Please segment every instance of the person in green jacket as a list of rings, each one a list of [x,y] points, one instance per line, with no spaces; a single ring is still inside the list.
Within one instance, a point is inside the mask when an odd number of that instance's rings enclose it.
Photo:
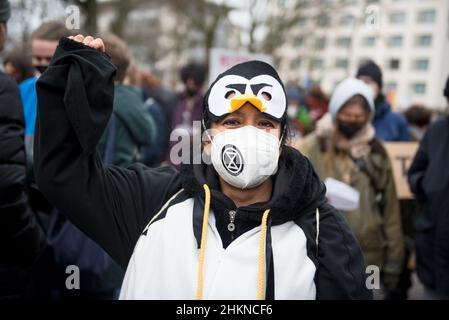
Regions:
[[[402,267],[404,244],[399,207],[390,160],[383,146],[375,137],[375,132],[370,120],[373,114],[374,106],[371,89],[358,79],[348,78],[337,86],[332,96],[329,108],[330,112],[318,122],[316,131],[300,141],[296,146],[311,162],[321,179],[333,178],[348,185],[357,191],[358,197],[358,204],[349,210],[340,208],[350,225],[361,247],[367,265],[373,265],[378,267],[381,275],[380,279],[384,290],[376,290],[375,297],[382,298],[389,298],[396,287]],[[332,205],[332,196],[328,191],[328,198]],[[338,190],[339,196],[344,192]]]
[[[114,149],[111,162],[116,165],[123,166],[127,166],[133,163],[141,160],[140,148],[151,144],[156,135],[156,127],[154,121],[149,113],[145,111],[144,106],[143,95],[139,88],[123,84],[131,58],[127,46],[124,41],[112,34],[104,38],[107,53],[111,56],[111,60],[117,69],[115,79],[115,87],[113,105],[113,120],[108,122],[108,127],[100,140],[98,147],[103,159],[109,134],[115,134],[115,140]],[[112,133],[113,129],[116,132]]]

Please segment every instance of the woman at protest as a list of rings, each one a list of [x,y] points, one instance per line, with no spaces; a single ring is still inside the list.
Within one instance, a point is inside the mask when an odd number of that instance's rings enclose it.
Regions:
[[[343,217],[327,203],[324,186],[317,176],[308,160],[297,151],[285,145],[286,97],[282,82],[274,69],[266,63],[255,61],[240,64],[221,74],[210,87],[204,101],[203,127],[209,130],[201,147],[206,159],[197,164],[183,163],[180,173],[170,167],[150,168],[138,163],[125,168],[103,165],[96,148],[112,110],[114,68],[104,50],[103,40],[79,35],[71,39],[62,39],[50,66],[38,81],[39,117],[35,149],[35,159],[37,180],[41,189],[51,201],[88,235],[102,246],[127,270],[121,292],[121,299],[370,299],[371,293],[366,286],[365,264],[358,245]]]
[[[311,161],[318,175],[323,179],[332,178],[328,180],[328,195],[331,204],[346,194],[339,187],[334,194],[332,182],[336,180],[352,187],[356,196],[351,199],[342,199],[336,207],[342,210],[362,248],[366,264],[379,267],[387,298],[396,287],[402,267],[403,251],[403,242],[399,206],[394,183],[391,164],[386,152],[381,144],[375,137],[375,133],[371,121],[374,109],[372,90],[360,80],[349,77],[337,86],[330,100],[329,111],[317,124],[317,130],[301,141],[298,147]],[[351,200],[354,204],[350,205]]]

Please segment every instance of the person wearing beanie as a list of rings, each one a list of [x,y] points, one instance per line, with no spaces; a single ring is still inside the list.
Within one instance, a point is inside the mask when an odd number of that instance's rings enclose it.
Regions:
[[[383,85],[383,79],[382,72],[379,66],[372,61],[369,61],[359,67],[356,76],[357,78],[363,81],[373,90],[374,94],[375,112],[372,118],[372,122],[374,126],[377,138],[382,141],[409,141],[410,139],[405,118],[401,114],[393,112],[390,105],[382,91]]]
[[[317,124],[316,131],[303,139],[297,147],[312,163],[320,178],[328,182],[336,180],[353,188],[356,197],[352,206],[344,206],[338,207],[343,213],[360,244],[367,265],[373,265],[379,267],[381,274],[382,290],[375,290],[374,298],[389,298],[396,286],[402,269],[403,253],[403,243],[399,204],[397,199],[391,163],[387,154],[380,141],[376,138],[373,126],[371,122],[374,112],[373,92],[363,81],[353,78],[348,78],[337,85],[330,99],[329,112]],[[328,192],[328,197],[332,205],[334,195]]]
[[[447,165],[449,157],[449,115],[446,115],[430,125],[421,141],[417,152],[408,172],[409,185],[417,200],[423,204],[424,208],[423,212],[417,216],[415,223],[416,235],[415,239],[416,265],[417,275],[426,288],[423,299],[449,299],[449,276],[447,272],[449,264],[449,184],[449,173]],[[443,92],[449,103],[449,76]]]
[[[370,299],[372,295],[366,284],[367,275],[361,251],[343,216],[326,201],[325,188],[308,160],[296,150],[286,145],[287,122],[286,117],[287,100],[283,83],[273,67],[261,61],[250,61],[236,65],[218,76],[206,93],[203,105],[202,125],[204,132],[202,141],[185,144],[192,157],[185,157],[179,173],[174,167],[149,168],[142,164],[134,164],[126,168],[103,165],[96,147],[112,111],[114,68],[105,52],[102,39],[78,35],[60,41],[50,68],[37,82],[39,107],[35,153],[35,169],[38,185],[49,200],[75,224],[105,249],[126,271],[120,295],[122,299]]]
[[[30,209],[26,187],[26,160],[24,144],[24,124],[23,111],[18,88],[13,78],[0,71],[0,201],[0,300],[22,298],[29,293],[31,278],[30,270],[44,249],[45,243],[45,235],[34,214]],[[4,46],[6,35],[6,24],[11,14],[9,1],[0,0],[0,51]]]

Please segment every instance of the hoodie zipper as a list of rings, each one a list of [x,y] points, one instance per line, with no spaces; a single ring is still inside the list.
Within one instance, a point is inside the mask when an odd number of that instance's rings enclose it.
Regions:
[[[230,210],[229,213],[229,221],[230,221],[227,227],[228,229],[231,233],[231,237],[232,239],[234,238],[234,234],[233,233],[235,229],[235,223],[236,210]]]

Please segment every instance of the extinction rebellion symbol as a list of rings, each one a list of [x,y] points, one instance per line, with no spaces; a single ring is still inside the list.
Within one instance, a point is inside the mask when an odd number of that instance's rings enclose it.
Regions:
[[[230,144],[223,146],[222,153],[222,161],[223,165],[230,174],[236,176],[240,174],[242,172],[244,164],[243,163],[243,157],[239,150],[238,150],[236,146]]]

